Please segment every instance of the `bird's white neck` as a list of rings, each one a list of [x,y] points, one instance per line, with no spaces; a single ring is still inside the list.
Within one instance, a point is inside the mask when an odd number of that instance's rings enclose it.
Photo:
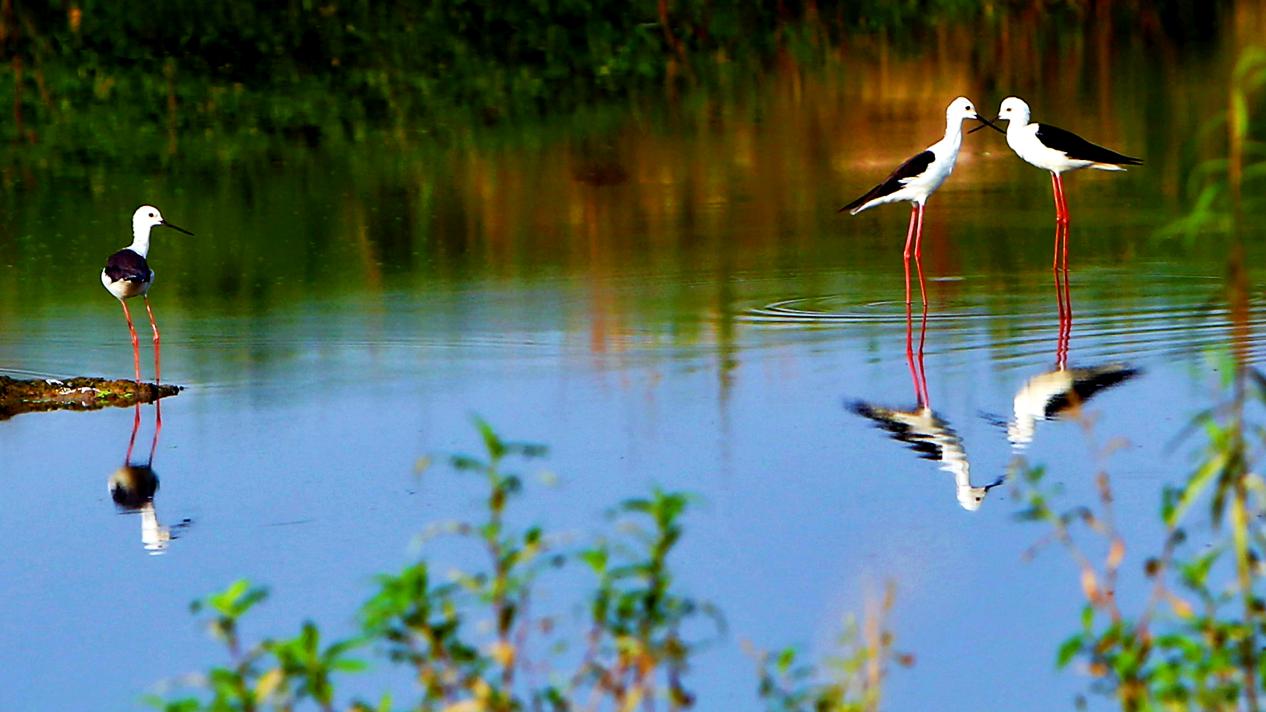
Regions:
[[[947,124],[944,137],[939,143],[946,148],[952,153],[956,153],[961,146],[963,136],[962,129],[962,118],[947,118]]]
[[[146,258],[150,244],[150,238],[151,226],[145,225],[135,225],[134,230],[133,241],[128,248]]]
[[[1030,125],[1030,117],[1026,114],[1020,114],[1008,120],[1007,133],[1008,137],[1015,135],[1019,135],[1019,133]]]

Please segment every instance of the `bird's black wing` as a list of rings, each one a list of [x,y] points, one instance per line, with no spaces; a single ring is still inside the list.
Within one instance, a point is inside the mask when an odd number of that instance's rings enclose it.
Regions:
[[[908,424],[893,418],[888,410],[862,401],[856,401],[845,405],[853,412],[870,420],[877,426],[888,433],[891,438],[909,446],[920,458],[933,461],[941,461],[944,457],[942,444],[936,441],[933,433],[925,433],[913,430]],[[953,431],[946,426],[945,430],[950,438],[956,437]],[[939,418],[936,423],[940,424]]]
[[[150,279],[151,271],[148,265],[146,258],[129,248],[125,248],[109,256],[104,272],[112,282],[124,281],[137,282],[145,282]]]
[[[893,193],[905,186],[905,181],[924,173],[935,159],[935,154],[929,150],[925,150],[901,164],[881,183],[877,185],[865,194],[841,208],[839,212],[854,211],[870,201]]]
[[[1046,124],[1038,124],[1036,138],[1044,145],[1052,149],[1063,152],[1071,159],[1082,160],[1115,165],[1139,165],[1143,163],[1141,159],[1130,157],[1092,143],[1069,131]]]
[[[1053,418],[1071,407],[1081,405],[1099,392],[1122,383],[1140,374],[1140,369],[1126,366],[1114,365],[1086,370],[1084,374],[1075,377],[1071,389],[1056,395],[1046,404],[1045,413],[1047,418]]]

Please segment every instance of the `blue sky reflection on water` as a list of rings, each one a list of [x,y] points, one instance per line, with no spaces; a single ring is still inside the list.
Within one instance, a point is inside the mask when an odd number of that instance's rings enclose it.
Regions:
[[[419,454],[474,450],[477,444],[466,414],[481,413],[508,437],[550,444],[547,466],[562,482],[528,496],[524,514],[562,529],[593,530],[607,506],[656,484],[696,492],[703,498],[689,518],[678,570],[690,591],[717,602],[729,614],[730,638],[701,658],[695,681],[713,709],[750,701],[751,665],[737,641],[770,647],[796,643],[827,651],[841,618],[892,578],[899,588],[894,624],[900,648],[917,654],[917,667],[894,674],[890,690],[893,709],[913,708],[935,687],[951,709],[1021,706],[1035,691],[1067,697],[1079,688],[1077,677],[1052,672],[1053,649],[1076,621],[1077,586],[1072,564],[1056,550],[1025,563],[1021,555],[1042,532],[1012,520],[1017,504],[1009,487],[994,489],[978,513],[960,509],[951,478],[842,407],[848,397],[911,406],[914,394],[905,358],[905,323],[897,305],[864,307],[892,311],[874,325],[814,326],[737,322],[728,370],[716,344],[705,338],[685,347],[657,347],[653,327],[632,327],[615,353],[596,354],[582,344],[584,326],[557,311],[506,332],[496,307],[453,325],[446,339],[434,339],[425,297],[389,298],[379,338],[367,337],[363,301],[323,304],[319,328],[295,314],[274,313],[260,343],[244,343],[267,368],[247,372],[213,340],[173,338],[169,369],[192,388],[168,402],[154,467],[162,481],[155,508],[165,524],[193,520],[164,556],[144,556],[136,516],[115,514],[105,482],[124,455],[133,417],[130,410],[17,417],[0,430],[6,459],[26,466],[29,488],[0,524],[8,541],[5,648],[11,700],[56,703],[100,697],[122,704],[156,681],[193,669],[216,653],[186,611],[187,601],[242,575],[269,584],[275,595],[251,625],[258,632],[282,632],[306,616],[340,627],[366,594],[370,575],[401,563],[411,535],[430,522],[475,505],[474,491],[437,469],[419,480],[410,473]],[[1209,391],[1198,352],[1183,353],[1184,332],[1137,336],[1133,349],[1082,338],[1074,321],[1070,362],[1134,354],[1143,376],[1095,397],[1092,440],[1077,422],[1040,422],[1028,458],[1051,464],[1072,499],[1091,495],[1092,447],[1118,435],[1132,443],[1110,459],[1127,538],[1149,541],[1160,486],[1180,474],[1162,446]],[[1039,270],[1022,298],[1035,324],[993,325],[1012,317],[929,318],[924,366],[932,402],[962,438],[977,479],[1004,472],[1011,455],[1005,432],[981,413],[1008,416],[1014,391],[1031,375],[1050,368],[1055,356],[1054,290],[1042,291]],[[110,345],[115,324],[84,321],[71,339],[103,344],[100,355],[67,358],[66,369],[89,368],[88,357],[126,361],[126,344]],[[1074,275],[1073,300],[1090,328],[1111,305],[1078,298],[1078,287],[1118,275],[1088,267]],[[1033,331],[991,357],[989,330]],[[1176,302],[1204,299],[1204,282],[1197,289],[1167,294]],[[571,284],[541,298],[565,304]],[[861,303],[856,295],[825,295],[825,302]],[[152,409],[145,408],[140,441],[152,431]],[[49,671],[61,671],[64,683],[48,688]],[[172,319],[188,328],[197,316],[182,313]],[[961,303],[959,317],[978,311]]]
[[[776,87],[760,122],[737,110],[708,133],[634,123],[608,138],[630,181],[599,189],[571,179],[579,148],[570,144],[398,166],[280,167],[258,182],[223,176],[176,188],[147,177],[120,177],[88,198],[63,185],[46,185],[0,237],[18,258],[0,270],[0,369],[54,376],[130,372],[130,349],[117,307],[94,281],[100,260],[124,242],[125,218],[141,192],[201,239],[155,243],[155,311],[164,330],[164,375],[190,389],[165,404],[154,467],[161,481],[154,509],[168,527],[191,520],[161,557],[146,554],[137,515],[117,514],[106,486],[128,447],[133,411],[24,415],[0,424],[10,502],[1,516],[0,707],[18,709],[127,708],[158,683],[204,667],[221,654],[188,613],[187,602],[245,576],[274,591],[248,625],[250,635],[286,635],[306,617],[345,632],[374,575],[405,562],[411,537],[430,523],[475,510],[475,490],[440,466],[416,478],[417,458],[478,448],[470,414],[482,414],[507,438],[546,443],[558,485],[531,489],[522,519],[581,534],[601,528],[603,510],[654,485],[697,493],[676,564],[684,588],[725,610],[730,634],[701,656],[690,678],[704,709],[751,709],[757,676],[740,643],[828,652],[843,616],[894,580],[896,647],[916,655],[916,667],[891,674],[888,709],[1028,709],[1037,698],[1057,707],[1084,688],[1085,678],[1053,670],[1056,647],[1076,627],[1081,598],[1073,564],[1057,549],[1024,559],[1042,529],[1013,520],[1019,505],[1010,484],[992,490],[976,513],[958,505],[953,477],[844,407],[855,398],[896,407],[913,406],[898,255],[907,212],[893,207],[849,219],[834,209],[940,131],[942,97],[895,93],[838,116],[814,113],[855,99],[848,86],[804,92],[822,102],[793,101]],[[1048,466],[1072,503],[1092,498],[1098,451],[1116,437],[1127,443],[1108,458],[1132,570],[1157,543],[1160,488],[1185,474],[1197,439],[1166,449],[1191,415],[1216,395],[1215,355],[1231,340],[1221,299],[1227,237],[1158,241],[1154,229],[1184,209],[1172,196],[1177,157],[1145,155],[1150,164],[1124,175],[1070,176],[1072,286],[1071,366],[1124,362],[1142,374],[1093,397],[1093,430],[1076,421],[1039,422],[1025,457]],[[956,174],[928,207],[924,263],[931,281],[924,363],[931,404],[960,437],[978,484],[1003,474],[1014,456],[1004,426],[1018,389],[1057,361],[1057,298],[1050,271],[1050,182],[987,133],[971,136]],[[1131,154],[1157,143],[1146,131],[1148,88],[1140,83],[1094,117],[1071,114],[1067,86],[1029,100]],[[1251,282],[1260,294],[1263,234],[1244,235]],[[1260,362],[1260,299],[1255,300],[1250,356]],[[145,449],[155,419],[145,407],[137,447]],[[73,284],[49,283],[42,271],[83,276]],[[46,209],[72,202],[94,218]],[[1195,119],[1174,109],[1172,132]],[[1183,80],[1199,91],[1201,65]],[[1122,599],[1142,585],[1126,577]],[[936,104],[929,122],[916,108]]]

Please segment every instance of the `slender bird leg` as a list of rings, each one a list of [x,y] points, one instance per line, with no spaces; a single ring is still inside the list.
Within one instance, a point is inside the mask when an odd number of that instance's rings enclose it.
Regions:
[[[1062,246],[1064,268],[1067,269],[1068,231],[1069,222],[1067,208],[1062,185],[1062,179],[1057,174],[1051,173],[1054,199],[1056,207],[1056,230],[1053,263],[1053,269],[1058,269],[1060,265],[1061,241],[1064,241]]]
[[[924,207],[921,204],[917,206],[917,219],[915,235],[915,259],[919,280],[921,293],[922,303],[926,311],[927,303],[926,291],[921,261],[921,237],[923,222]]]
[[[132,453],[141,420],[140,403],[138,402],[135,406],[134,420],[127,450],[125,455],[124,466],[130,465]]]
[[[153,341],[155,360],[155,383],[161,382],[160,353],[160,339],[159,330],[156,324],[147,295],[142,298],[144,298],[146,308],[152,328],[153,334]]]
[[[134,362],[136,382],[140,384],[141,378],[139,366],[139,342],[130,313],[125,301],[120,300],[125,316],[129,330],[134,353]]]
[[[921,236],[923,223],[924,207],[921,203],[916,206],[917,210],[917,221],[915,231],[915,255],[916,259],[921,259]]]
[[[906,323],[907,327],[906,336],[906,351],[907,363],[915,390],[918,403],[920,407],[925,407],[919,375],[915,365],[912,337],[913,330],[912,325],[912,312],[910,302],[906,303]]]
[[[923,305],[921,320],[920,339],[917,354],[918,371],[920,375],[921,384],[921,399],[924,407],[931,408],[924,364],[924,347],[926,334],[927,318],[928,311],[926,301]]]
[[[909,263],[912,243],[914,236],[916,224],[917,210],[917,204],[912,209],[903,256],[904,261],[905,281],[905,301],[908,306],[911,302]]]
[[[1065,285],[1067,289],[1068,258],[1070,227],[1067,217],[1063,226],[1063,248],[1062,252],[1063,270],[1065,274]],[[1065,208],[1065,213],[1067,213],[1066,206]]]
[[[909,370],[916,393],[919,408],[929,408],[926,383],[923,366],[923,349],[926,324],[926,307],[925,307],[921,324],[921,329],[919,347],[916,355],[913,344],[912,310],[911,305],[907,303],[906,308],[906,357]]]
[[[1060,273],[1056,271],[1056,279],[1057,295],[1060,299],[1061,305],[1059,328],[1059,337],[1057,343],[1057,350],[1056,367],[1062,370],[1067,367],[1067,362],[1071,336],[1072,316],[1071,297],[1067,272],[1065,270],[1061,287],[1060,280]]]
[[[1062,289],[1060,272],[1057,268],[1053,270],[1054,281],[1056,290],[1059,320],[1061,327],[1065,317],[1066,310],[1064,298],[1064,293]],[[1059,236],[1058,226],[1057,227],[1056,240],[1058,245]]]
[[[161,406],[161,402],[157,400],[153,403],[155,407],[156,421],[155,429],[151,444],[151,448],[147,465],[152,467],[152,463],[162,425]],[[139,402],[138,404],[138,416],[139,414]]]
[[[1056,189],[1058,204],[1058,212],[1060,217],[1057,217],[1057,221],[1061,221],[1063,224],[1068,225],[1070,221],[1065,195],[1062,183],[1062,177],[1058,174],[1053,173],[1053,179]]]
[[[1060,265],[1061,243],[1063,235],[1063,223],[1059,222],[1058,217],[1055,226],[1054,242],[1052,266],[1053,271],[1058,272]]]
[[[1059,224],[1062,220],[1062,214],[1059,197],[1059,190],[1056,173],[1051,172],[1051,177],[1052,193],[1054,205],[1056,213],[1056,223]]]

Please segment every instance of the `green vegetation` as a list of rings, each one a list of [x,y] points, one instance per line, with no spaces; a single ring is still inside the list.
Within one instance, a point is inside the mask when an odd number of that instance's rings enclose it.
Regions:
[[[484,457],[454,456],[449,465],[482,481],[484,517],[433,527],[423,536],[427,546],[443,538],[471,542],[483,563],[442,578],[425,555],[394,574],[382,575],[360,612],[360,634],[330,642],[316,623],[306,622],[295,636],[247,643],[239,636],[240,620],[267,594],[242,580],[194,605],[228,652],[228,663],[205,671],[202,693],[153,703],[172,712],[316,708],[361,710],[686,709],[697,702],[688,680],[693,657],[726,634],[720,611],[682,590],[670,566],[691,498],[664,490],[622,503],[611,515],[615,527],[590,545],[517,523],[512,506],[526,479],[506,467],[543,456],[542,447],[504,441],[481,421]],[[1121,595],[1127,546],[1114,521],[1112,484],[1105,465],[1118,442],[1095,447],[1103,465],[1096,478],[1097,504],[1065,506],[1042,469],[1017,462],[1013,476],[1022,481],[1023,518],[1045,524],[1075,561],[1085,601],[1079,627],[1053,656],[1060,667],[1074,665],[1092,678],[1091,691],[1113,698],[1123,710],[1182,709],[1259,710],[1266,664],[1261,651],[1266,612],[1260,590],[1266,575],[1260,552],[1266,545],[1266,481],[1254,469],[1266,440],[1266,426],[1250,417],[1266,400],[1266,374],[1250,365],[1248,277],[1232,251],[1230,311],[1236,337],[1219,368],[1229,397],[1196,417],[1189,432],[1204,431],[1209,443],[1188,479],[1162,492],[1163,540],[1153,555],[1138,560],[1151,588],[1140,602]],[[768,710],[877,710],[890,665],[910,665],[911,657],[895,652],[886,621],[894,597],[891,589],[859,621],[847,621],[836,655],[809,661],[793,647],[757,655],[754,696]],[[368,701],[339,694],[341,682],[370,666],[395,668],[412,687],[407,699],[387,695]],[[585,578],[578,599],[553,612],[538,608],[543,590],[555,592],[569,574]]]
[[[0,164],[39,169],[104,162],[148,170],[183,161],[226,164],[253,158],[272,159],[287,146],[306,148],[359,142],[382,131],[398,142],[419,136],[442,143],[464,138],[472,128],[570,112],[597,103],[641,97],[674,97],[685,88],[747,82],[775,63],[821,63],[856,45],[915,49],[950,24],[973,24],[983,29],[998,28],[1006,17],[1034,29],[1041,17],[1041,42],[1055,41],[1055,32],[1102,22],[1113,14],[1122,33],[1145,22],[1178,38],[1211,36],[1224,3],[1157,3],[1147,8],[1096,6],[1074,1],[981,3],[975,0],[825,2],[668,0],[574,0],[558,3],[504,3],[446,0],[429,3],[297,0],[289,3],[195,3],[156,0],[143,7],[91,0],[62,3],[8,3],[0,14],[7,77],[0,84],[0,106],[13,107],[0,135],[11,148]]]
[[[866,612],[860,624],[854,616],[848,619],[838,641],[839,653],[820,662],[799,660],[802,656],[793,648],[785,648],[776,655],[762,654],[759,693],[767,709],[773,712],[794,712],[802,710],[813,710],[825,712],[865,712],[879,709],[888,665],[893,662],[906,667],[913,664],[913,656],[894,652],[892,646],[892,634],[884,627],[894,599],[894,588],[889,584],[880,603]]]
[[[649,497],[626,500],[612,514],[614,533],[589,545],[570,546],[536,526],[516,526],[509,507],[523,487],[523,476],[506,470],[507,459],[530,460],[544,455],[542,446],[504,441],[485,423],[478,422],[485,450],[483,459],[461,455],[449,459],[454,470],[478,476],[486,489],[483,521],[451,523],[433,528],[424,538],[453,537],[473,543],[485,554],[485,564],[440,578],[425,557],[377,580],[377,588],[360,609],[361,635],[326,643],[317,623],[305,622],[296,636],[248,643],[240,635],[240,620],[267,597],[266,590],[242,580],[192,605],[227,651],[228,661],[200,675],[202,694],[150,702],[168,712],[286,710],[309,704],[323,710],[560,710],[578,708],[685,709],[696,700],[686,681],[693,655],[725,630],[721,614],[709,604],[686,595],[677,584],[668,559],[682,536],[688,496],[656,490]],[[877,710],[886,661],[891,657],[891,635],[881,626],[893,596],[890,589],[880,610],[867,617],[864,636],[852,625],[842,638],[842,658],[824,674],[796,665],[794,650],[761,658],[763,670],[759,693],[771,709]],[[369,666],[366,658],[395,667],[416,688],[411,699],[346,700],[339,693],[340,680]],[[566,567],[578,567],[589,575],[580,614],[538,612],[534,596],[547,576],[560,576]]]
[[[1162,235],[1185,235],[1189,240],[1202,231],[1230,231],[1243,222],[1244,215],[1266,210],[1262,189],[1266,181],[1266,107],[1266,47],[1249,46],[1240,53],[1227,84],[1225,108],[1212,114],[1203,124],[1193,142],[1192,150],[1214,155],[1197,161],[1188,172],[1185,189],[1190,211],[1164,229]]]
[[[1196,416],[1188,433],[1203,431],[1208,441],[1200,460],[1185,482],[1162,490],[1160,514],[1165,534],[1155,552],[1141,562],[1151,590],[1140,603],[1117,596],[1121,570],[1126,560],[1126,544],[1114,521],[1111,481],[1106,469],[1098,472],[1098,505],[1059,508],[1057,491],[1045,482],[1042,468],[1021,468],[1027,505],[1022,517],[1046,523],[1077,564],[1085,600],[1079,631],[1066,640],[1056,655],[1059,666],[1075,664],[1094,679],[1092,690],[1114,698],[1122,710],[1186,709],[1223,710],[1260,710],[1266,667],[1261,648],[1266,622],[1266,603],[1261,595],[1266,576],[1260,555],[1266,544],[1266,481],[1256,469],[1266,437],[1266,424],[1252,420],[1253,405],[1266,402],[1266,374],[1249,364],[1249,290],[1239,248],[1231,259],[1229,307],[1237,336],[1215,370],[1223,373],[1226,399]],[[1107,444],[1100,450],[1105,461],[1115,444]],[[1196,516],[1203,508],[1208,519]]]

